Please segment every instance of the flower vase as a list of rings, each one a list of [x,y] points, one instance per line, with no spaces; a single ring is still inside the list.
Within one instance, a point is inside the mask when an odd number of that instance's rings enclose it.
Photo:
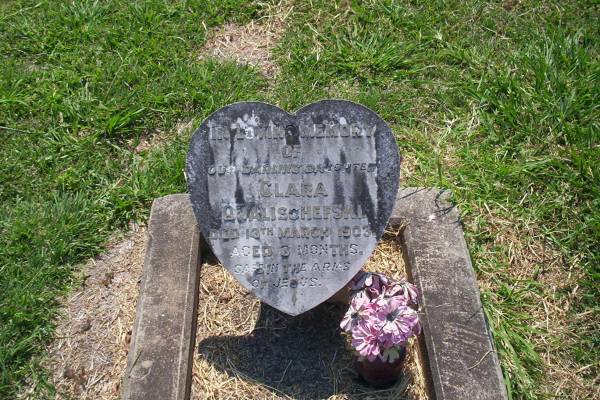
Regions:
[[[374,361],[370,361],[366,358],[362,357],[356,359],[355,364],[357,370],[361,378],[370,385],[377,388],[386,388],[395,384],[400,376],[406,354],[406,347],[403,346],[399,349],[400,355],[393,363],[382,361],[378,356]]]

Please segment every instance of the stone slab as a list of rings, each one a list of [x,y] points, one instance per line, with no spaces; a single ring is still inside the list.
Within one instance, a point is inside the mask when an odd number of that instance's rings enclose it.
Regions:
[[[148,232],[149,236],[129,354],[124,379],[122,398],[126,400],[162,400],[189,399],[191,383],[191,369],[197,319],[198,283],[200,268],[200,247],[202,242],[187,194],[176,194],[155,199],[151,211]]]
[[[411,281],[416,284],[422,294],[421,316],[426,357],[435,399],[439,400],[462,399],[506,399],[507,395],[497,354],[483,311],[475,275],[464,236],[458,209],[449,202],[449,192],[437,189],[413,188],[399,189],[389,225],[404,225],[401,241]]]
[[[292,115],[274,105],[258,102],[246,102],[231,104],[216,111],[202,123],[192,138],[186,164],[187,181],[193,207],[201,230],[218,259],[240,283],[264,302],[290,315],[300,314],[327,300],[351,280],[371,254],[383,233],[392,210],[398,185],[400,160],[395,138],[386,123],[373,111],[359,104],[342,100],[325,100],[305,106]]]

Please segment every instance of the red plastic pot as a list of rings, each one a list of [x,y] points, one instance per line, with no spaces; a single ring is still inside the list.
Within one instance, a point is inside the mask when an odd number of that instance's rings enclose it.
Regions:
[[[406,357],[406,347],[402,347],[400,350],[400,356],[392,363],[382,361],[378,356],[373,362],[365,358],[357,359],[355,363],[356,368],[361,378],[370,385],[379,388],[386,388],[395,384],[401,375],[403,364]]]

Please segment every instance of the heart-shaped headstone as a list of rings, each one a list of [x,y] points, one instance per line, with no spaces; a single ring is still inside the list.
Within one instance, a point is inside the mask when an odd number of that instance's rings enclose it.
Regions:
[[[218,110],[203,122],[192,138],[186,166],[188,187],[199,228],[217,257],[242,285],[268,304],[291,315],[296,315],[311,309],[329,298],[350,281],[371,254],[382,235],[392,210],[398,186],[400,161],[397,145],[390,129],[378,115],[364,106],[342,100],[325,100],[306,106],[293,115],[275,106],[258,102],[235,103]]]

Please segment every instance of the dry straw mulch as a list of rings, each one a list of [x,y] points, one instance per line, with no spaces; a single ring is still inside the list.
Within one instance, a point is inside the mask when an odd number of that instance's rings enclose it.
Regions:
[[[420,361],[416,356],[416,345],[411,346],[402,379],[392,388],[385,390],[376,390],[361,382],[354,368],[352,352],[338,325],[347,306],[339,304],[326,303],[297,317],[291,317],[263,304],[245,290],[224,268],[216,264],[205,264],[202,269],[197,341],[197,351],[194,359],[193,382],[193,399],[400,399],[404,398],[427,399]],[[366,270],[382,272],[399,279],[404,273],[404,265],[401,252],[393,234],[388,234],[378,246],[365,267]]]

